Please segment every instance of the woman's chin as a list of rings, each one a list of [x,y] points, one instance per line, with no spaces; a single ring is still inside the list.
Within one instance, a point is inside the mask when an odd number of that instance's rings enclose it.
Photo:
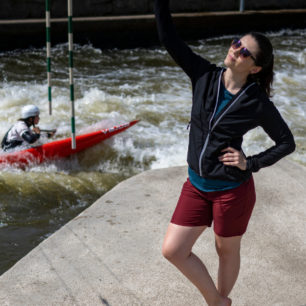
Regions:
[[[224,60],[224,64],[227,68],[231,66],[232,62],[228,59],[227,58]]]

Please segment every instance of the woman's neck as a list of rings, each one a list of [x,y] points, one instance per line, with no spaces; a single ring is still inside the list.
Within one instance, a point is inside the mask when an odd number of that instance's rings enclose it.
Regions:
[[[29,120],[28,120],[20,119],[25,122],[28,127],[30,127],[34,124]]]
[[[235,94],[241,89],[246,82],[247,81],[247,77],[242,74],[233,73],[233,71],[229,68],[223,73],[222,80],[225,87],[230,93]]]

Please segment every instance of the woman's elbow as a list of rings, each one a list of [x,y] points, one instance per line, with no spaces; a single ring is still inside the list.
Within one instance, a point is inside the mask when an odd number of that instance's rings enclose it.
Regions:
[[[292,137],[287,143],[287,150],[288,154],[290,154],[294,152],[296,148],[296,144],[294,138]]]
[[[290,153],[294,152],[296,148],[296,145],[294,139],[290,146]]]

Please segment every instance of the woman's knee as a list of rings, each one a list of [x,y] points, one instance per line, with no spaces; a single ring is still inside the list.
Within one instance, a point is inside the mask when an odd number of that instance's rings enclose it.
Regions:
[[[167,231],[163,244],[162,249],[162,253],[165,258],[172,262],[174,261],[181,260],[186,258],[190,255],[192,247],[199,236],[204,230],[207,226],[197,227],[187,227],[179,226],[174,224],[170,224]]]
[[[163,257],[170,261],[171,261],[172,258],[175,257],[175,251],[171,248],[164,244],[163,243],[162,252]]]
[[[239,256],[240,253],[240,249],[241,237],[237,236],[233,237],[226,238],[222,237],[216,237],[215,244],[216,250],[219,257],[226,257]]]
[[[163,244],[162,249],[162,254],[165,258],[171,262],[174,261],[178,260],[181,256],[181,252],[179,248],[176,246],[174,246],[169,243],[168,244],[166,240]]]
[[[222,246],[217,246],[216,244],[216,249],[217,253],[220,258],[229,258],[235,256],[239,256],[240,254],[240,249],[233,249]]]
[[[162,247],[162,254],[167,260],[171,262],[175,262],[180,261],[184,259],[190,255],[191,250],[185,249],[187,248],[182,245],[179,245],[169,241],[165,240]]]

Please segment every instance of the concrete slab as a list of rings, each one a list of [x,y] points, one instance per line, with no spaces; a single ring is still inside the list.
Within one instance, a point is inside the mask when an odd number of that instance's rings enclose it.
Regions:
[[[8,271],[0,277],[0,305],[176,305],[201,305],[205,304],[197,290],[170,264],[161,255],[160,250],[164,234],[187,173],[186,167],[171,168],[144,172],[119,184],[82,213],[38,246]],[[306,305],[306,205],[306,168],[287,160],[283,160],[276,165],[260,172],[254,176],[257,187],[257,201],[248,231],[243,240],[241,273],[232,294],[234,306],[272,305],[283,306],[299,306]],[[214,279],[216,278],[217,256],[214,249],[213,233],[210,228],[201,237],[194,248],[194,252],[203,259]]]

